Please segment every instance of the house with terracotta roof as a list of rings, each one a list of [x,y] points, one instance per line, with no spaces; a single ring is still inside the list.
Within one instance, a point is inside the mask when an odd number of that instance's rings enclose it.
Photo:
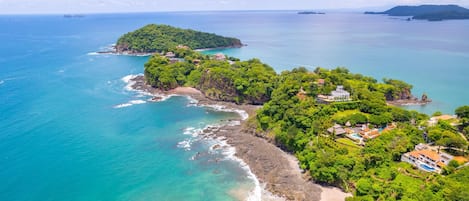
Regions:
[[[345,129],[340,125],[339,124],[335,124],[334,126],[326,130],[331,134],[340,135],[346,134],[347,133]]]
[[[300,99],[298,100],[305,100],[307,97],[307,92],[305,91],[304,90],[302,86],[296,96]]]
[[[378,137],[380,134],[379,130],[375,128],[376,129],[371,129],[367,128],[358,133],[366,140],[371,139]]]
[[[226,60],[226,56],[225,55],[221,53],[218,53],[214,55],[214,59],[219,61],[223,61]]]
[[[446,166],[455,157],[447,153],[439,152],[433,150],[428,146],[424,144],[419,144],[415,146],[415,150],[404,154],[401,157],[401,161],[407,162],[420,169],[424,171],[431,172],[441,173],[442,168]]]
[[[325,80],[323,79],[318,79],[317,82],[318,85],[323,86],[325,84]]]
[[[165,55],[165,57],[170,58],[174,58],[176,55],[172,52],[167,52]]]
[[[438,116],[435,116],[430,118],[430,120],[428,120],[428,125],[430,126],[434,126],[440,121],[446,121],[454,119],[457,119],[457,116],[455,115],[442,115]]]
[[[184,50],[190,49],[188,46],[179,44],[179,45],[175,47],[178,49],[186,49]]]

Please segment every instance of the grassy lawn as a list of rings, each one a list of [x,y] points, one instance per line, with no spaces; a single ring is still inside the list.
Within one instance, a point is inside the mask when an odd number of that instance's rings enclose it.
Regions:
[[[364,113],[360,112],[357,108],[356,110],[347,110],[338,112],[332,116],[332,119],[339,119],[344,117],[349,116],[353,114],[360,113],[368,117],[369,117],[369,114]]]
[[[347,147],[345,148],[351,149],[349,148],[356,149],[361,149],[362,147],[356,144],[351,140],[347,138],[338,138],[340,139],[336,139],[337,144],[340,146]]]

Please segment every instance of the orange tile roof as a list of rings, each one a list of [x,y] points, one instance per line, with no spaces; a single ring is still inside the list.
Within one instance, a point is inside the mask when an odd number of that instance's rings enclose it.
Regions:
[[[446,166],[446,164],[440,161],[436,163],[438,164],[437,165],[440,167],[442,167]]]
[[[419,151],[413,151],[408,154],[414,157],[414,158],[418,158],[420,156]]]
[[[452,159],[454,160],[461,164],[466,162],[469,160],[466,158],[461,156],[457,156]]]
[[[441,120],[447,120],[454,119],[454,116],[448,115],[442,115],[438,116],[435,116],[436,119]]]
[[[435,161],[439,161],[440,159],[440,157],[438,153],[430,150],[422,150],[418,151],[419,154],[427,157]]]

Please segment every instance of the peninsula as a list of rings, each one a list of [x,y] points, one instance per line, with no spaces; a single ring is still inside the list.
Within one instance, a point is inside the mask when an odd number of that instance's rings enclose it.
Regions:
[[[386,11],[382,12],[365,12],[365,14],[382,14],[392,16],[410,16],[414,19],[420,20],[439,21],[443,20],[460,19],[469,19],[469,9],[455,5],[421,5],[419,6],[397,6]]]
[[[346,68],[325,69],[317,68],[313,71],[300,67],[278,74],[271,67],[257,59],[244,61],[221,54],[207,55],[193,50],[189,47],[175,44],[154,54],[144,66],[144,76],[136,78],[134,88],[151,92],[190,95],[200,100],[205,104],[215,103],[239,109],[245,109],[250,114],[250,118],[244,121],[240,127],[219,129],[215,135],[226,136],[237,149],[237,155],[247,163],[262,182],[266,183],[266,189],[289,200],[318,200],[319,195],[324,200],[328,200],[316,183],[338,187],[353,194],[347,201],[362,200],[465,200],[469,191],[469,165],[467,156],[469,129],[469,106],[460,107],[455,112],[457,116],[436,114],[431,119],[428,115],[387,104],[388,101],[397,101],[401,99],[411,99],[411,85],[403,81],[392,79],[377,80],[371,77],[352,73]],[[294,155],[299,161],[286,159],[285,152]],[[304,174],[297,172],[298,164]],[[432,157],[432,163],[424,158]]]

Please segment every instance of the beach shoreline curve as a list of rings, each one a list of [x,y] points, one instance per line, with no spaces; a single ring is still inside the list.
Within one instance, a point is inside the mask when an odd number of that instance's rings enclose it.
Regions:
[[[178,87],[168,91],[164,91],[150,86],[145,83],[144,76],[140,74],[131,77],[127,88],[153,96],[152,100],[156,102],[165,100],[169,97],[174,96],[185,96],[193,100],[196,106],[212,108],[219,111],[234,112],[239,113],[239,118],[231,121],[239,121],[241,124],[226,124],[222,126],[214,132],[215,137],[224,137],[228,144],[235,148],[235,156],[240,160],[247,165],[249,169],[263,187],[261,197],[263,201],[297,200],[310,201],[342,201],[352,194],[346,193],[337,188],[325,187],[314,183],[306,178],[299,166],[296,157],[290,154],[285,152],[267,140],[257,136],[247,129],[245,125],[248,116],[254,116],[256,112],[261,106],[257,105],[240,105],[229,102],[209,100],[202,92],[192,87]]]

